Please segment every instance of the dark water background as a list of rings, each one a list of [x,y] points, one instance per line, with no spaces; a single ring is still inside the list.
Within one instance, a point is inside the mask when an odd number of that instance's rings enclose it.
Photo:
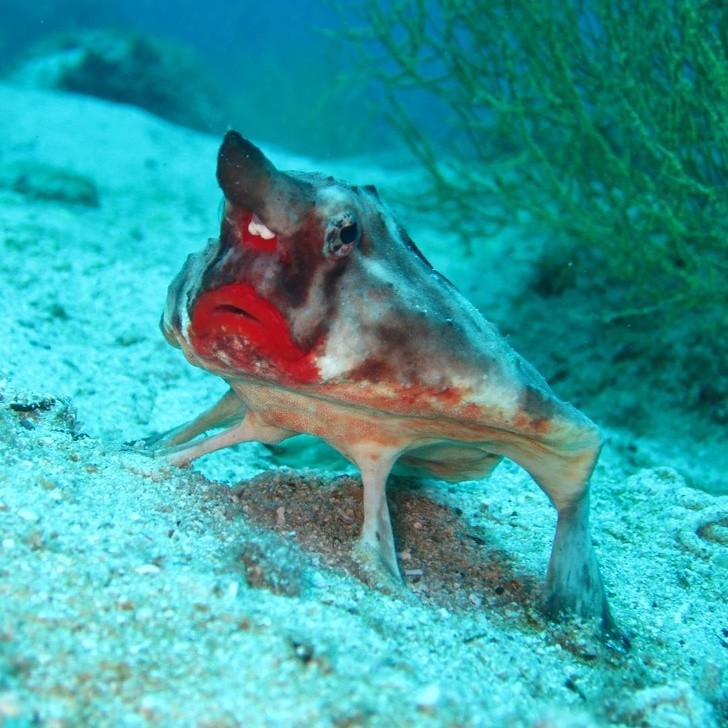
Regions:
[[[169,4],[153,0],[40,0],[31,4],[23,0],[0,0],[0,69],[11,69],[41,40],[67,33],[100,29],[129,30],[172,41],[193,50],[216,95],[219,117],[209,119],[208,132],[218,133],[231,126],[242,127],[248,136],[298,152],[328,157],[385,152],[397,147],[397,134],[385,121],[380,93],[357,62],[357,52],[343,30],[354,26],[347,21],[347,3],[340,3],[338,12],[328,0],[313,0],[303,3],[292,0],[230,2],[226,0],[177,0]]]
[[[231,80],[235,78],[235,65],[249,58],[267,54],[274,49],[284,63],[289,62],[312,45],[321,42],[316,29],[335,25],[338,21],[337,16],[328,3],[315,0],[303,3],[292,0],[288,2],[229,2],[225,0],[176,0],[168,4],[154,0],[131,0],[123,2],[104,0],[41,0],[31,3],[14,0],[3,0],[0,4],[3,20],[0,36],[2,47],[0,58],[6,60],[46,34],[72,29],[110,27],[133,28],[188,44],[197,50],[216,72]]]

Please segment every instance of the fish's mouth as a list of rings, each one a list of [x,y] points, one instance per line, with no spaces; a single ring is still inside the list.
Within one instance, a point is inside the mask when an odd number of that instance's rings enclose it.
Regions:
[[[251,313],[233,304],[223,304],[215,308],[213,313],[220,315],[225,315],[230,314],[236,316],[241,316],[259,324],[263,326],[263,322]]]
[[[273,362],[282,360],[290,362],[300,360],[306,353],[295,341],[286,318],[272,302],[260,296],[250,283],[232,283],[201,294],[194,303],[187,333],[190,344],[201,356],[207,356],[222,349],[250,348],[258,352],[261,357]]]

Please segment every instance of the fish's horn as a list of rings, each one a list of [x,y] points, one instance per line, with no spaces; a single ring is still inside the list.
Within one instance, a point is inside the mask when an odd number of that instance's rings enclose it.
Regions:
[[[234,205],[243,207],[253,212],[269,227],[277,233],[290,233],[296,228],[306,210],[314,204],[315,191],[311,184],[278,170],[259,148],[244,138],[236,131],[230,129],[225,136],[219,150],[217,164],[217,178],[227,200]]]
[[[217,179],[226,197],[230,202],[258,212],[265,206],[265,200],[270,198],[270,193],[277,171],[273,164],[268,160],[260,149],[244,138],[236,131],[230,130],[226,134],[218,152],[217,167]]]

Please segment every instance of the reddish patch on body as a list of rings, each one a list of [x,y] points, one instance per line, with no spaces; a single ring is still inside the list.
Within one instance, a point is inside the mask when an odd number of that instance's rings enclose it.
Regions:
[[[454,416],[476,417],[481,409],[476,405],[465,401],[464,391],[453,386],[439,387],[424,384],[416,380],[404,385],[399,379],[400,373],[394,370],[391,364],[376,357],[370,357],[348,374],[346,379],[352,382],[369,382],[380,391],[383,384],[391,386],[391,393],[384,396],[379,395],[376,399],[387,409],[405,413],[409,411],[421,411],[423,406],[433,402],[439,412],[451,411]]]
[[[543,435],[549,432],[550,428],[550,421],[546,419],[535,419],[524,413],[517,413],[513,420],[514,425],[517,430],[525,432],[533,432]]]
[[[252,285],[245,283],[234,283],[203,293],[195,302],[188,334],[190,345],[199,356],[208,359],[219,360],[219,353],[223,351],[242,376],[247,373],[264,374],[267,367],[273,376],[280,374],[286,379],[306,384],[318,381],[319,375],[312,352],[303,350],[293,338],[287,320],[271,302],[259,296]]]
[[[242,208],[238,207],[229,206],[226,215],[232,224],[236,232],[237,237],[246,247],[259,252],[272,252],[276,249],[278,242],[277,236],[269,239],[262,238],[261,236],[250,234],[249,227],[253,217],[252,213]]]
[[[409,417],[425,417],[466,421],[477,421],[482,418],[482,410],[478,405],[465,401],[463,392],[453,387],[439,388],[417,382],[405,384],[383,380],[368,387],[366,382],[347,376],[347,381],[331,385],[330,392],[331,397],[346,403],[385,413],[391,413]]]

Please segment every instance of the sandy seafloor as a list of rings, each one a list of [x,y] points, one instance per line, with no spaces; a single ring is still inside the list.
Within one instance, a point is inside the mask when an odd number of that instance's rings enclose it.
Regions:
[[[689,486],[677,460],[666,456],[641,468],[629,455],[635,436],[611,429],[593,480],[593,530],[614,614],[632,644],[627,652],[600,644],[582,630],[545,624],[537,609],[556,515],[526,473],[506,462],[487,482],[454,485],[400,481],[391,488],[398,547],[410,590],[404,599],[380,593],[363,584],[347,554],[359,522],[359,488],[350,468],[308,442],[293,447],[283,468],[272,451],[254,443],[216,454],[183,471],[124,449],[121,443],[189,420],[224,390],[223,382],[190,366],[163,339],[157,326],[167,286],[186,256],[217,234],[220,195],[213,174],[218,140],[171,125],[134,109],[84,98],[0,87],[0,725],[11,726],[420,726],[717,726],[728,722],[728,499]],[[496,260],[452,256],[453,240],[423,223],[410,231],[434,263],[469,293],[481,291],[481,307],[501,305],[521,262],[506,255]],[[391,190],[408,180],[361,162],[329,164],[269,152],[283,168],[317,169]],[[99,207],[62,202],[51,188],[69,189],[62,172],[88,177],[99,190]],[[475,289],[472,272],[490,270],[490,284]],[[661,452],[681,449],[666,437]]]

